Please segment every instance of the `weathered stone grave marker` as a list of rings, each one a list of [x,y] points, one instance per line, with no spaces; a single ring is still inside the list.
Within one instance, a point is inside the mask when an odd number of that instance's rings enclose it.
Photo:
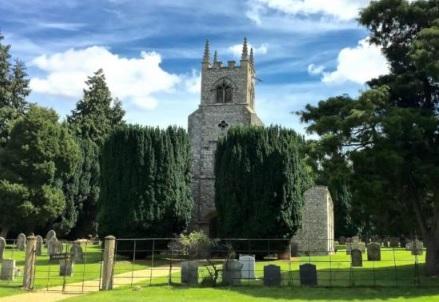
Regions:
[[[411,250],[411,254],[414,255],[422,255],[423,253],[423,242],[420,241],[416,239],[412,243]]]
[[[368,244],[367,249],[367,257],[368,261],[381,261],[381,248],[380,244],[376,242],[371,242],[373,243]]]
[[[263,283],[264,281],[264,286],[272,287],[272,286],[276,287],[281,286],[281,271],[280,266],[272,265],[266,265],[268,266],[264,266],[264,276]]]
[[[183,284],[196,285],[198,284],[198,265],[199,267],[198,261],[185,261],[181,263],[181,281]]]
[[[0,237],[0,263],[3,259],[4,251],[6,247],[6,240],[2,237]]]
[[[16,248],[21,251],[24,251],[26,248],[26,235],[24,233],[20,233],[17,238],[16,243]]]
[[[16,264],[15,260],[11,259],[3,259],[2,261],[2,265],[1,269],[0,278],[2,280],[8,280],[10,281],[15,279],[16,268]]]
[[[56,232],[53,230],[49,230],[46,235],[45,240],[46,238],[46,245],[48,246],[50,240],[54,237],[56,238]]]
[[[300,279],[301,285],[306,286],[316,286],[317,284],[317,273],[316,266],[312,264],[304,264],[300,266]]]
[[[391,237],[389,240],[389,246],[392,248],[398,248],[399,246],[399,238],[397,237]]]
[[[351,252],[351,266],[354,267],[362,267],[362,252],[358,249],[353,249]]]
[[[254,279],[256,278],[255,273],[256,264],[255,260],[255,256],[245,255],[240,255],[239,257],[239,261],[242,265],[241,272],[241,278],[244,279]]]
[[[241,283],[241,270],[243,265],[237,260],[232,259],[234,260],[230,260],[226,261],[223,267],[223,282],[227,285],[240,285]]]
[[[42,254],[43,240],[42,236],[38,235],[36,237],[36,254],[37,256],[41,256]]]
[[[54,255],[62,253],[63,249],[63,245],[62,242],[58,241],[59,240],[55,237],[53,237],[49,240],[48,245],[48,253],[51,261],[52,260],[56,260],[52,258]]]
[[[294,240],[291,244],[291,257],[298,257],[299,253],[299,243],[295,241]]]
[[[59,275],[62,276],[69,277],[73,275],[73,261],[67,256],[69,255],[65,255],[64,259],[60,259],[59,265],[60,263],[60,268]]]
[[[82,248],[79,241],[74,241],[70,249],[70,253],[71,255],[72,261],[76,263],[83,262],[84,260],[84,256]]]

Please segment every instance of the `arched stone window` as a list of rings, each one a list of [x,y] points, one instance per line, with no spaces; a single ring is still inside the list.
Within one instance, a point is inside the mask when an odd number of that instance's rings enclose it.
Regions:
[[[216,86],[216,102],[219,103],[231,103],[233,99],[233,89],[231,85],[225,80],[224,79],[221,83]]]

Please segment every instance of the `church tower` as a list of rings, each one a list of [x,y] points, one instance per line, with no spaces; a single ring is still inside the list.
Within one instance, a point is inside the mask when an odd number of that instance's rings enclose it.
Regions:
[[[192,189],[194,204],[192,223],[193,227],[203,230],[211,235],[215,236],[214,223],[216,216],[214,197],[215,192],[214,165],[215,152],[218,139],[225,134],[230,127],[238,125],[248,125],[263,126],[262,122],[255,113],[255,68],[253,50],[249,51],[246,38],[244,40],[241,58],[239,67],[234,61],[228,61],[227,66],[223,66],[222,62],[218,60],[218,53],[214,52],[213,62],[211,62],[210,55],[209,42],[206,41],[202,63],[201,76],[201,102],[198,109],[189,116],[188,123],[188,130],[191,142],[192,152]]]

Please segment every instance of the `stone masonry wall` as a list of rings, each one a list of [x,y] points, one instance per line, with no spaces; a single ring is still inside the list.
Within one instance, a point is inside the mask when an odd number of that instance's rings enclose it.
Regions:
[[[302,226],[293,239],[299,246],[299,252],[309,252],[312,254],[329,254],[334,252],[334,216],[333,203],[328,188],[324,186],[315,186],[305,192],[304,196],[305,198],[304,206],[302,210]]]

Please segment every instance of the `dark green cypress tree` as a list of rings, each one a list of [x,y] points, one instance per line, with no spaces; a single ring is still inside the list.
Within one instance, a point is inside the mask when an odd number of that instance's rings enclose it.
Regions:
[[[169,237],[184,230],[189,223],[192,206],[192,200],[190,188],[190,149],[188,137],[184,130],[172,127],[165,130],[155,128],[135,126],[128,126],[116,130],[108,139],[104,145],[101,162],[102,173],[98,215],[99,227],[99,234],[104,235],[112,234],[118,237]]]
[[[123,124],[123,120],[124,112],[118,99],[113,98],[107,85],[103,71],[100,69],[91,76],[86,82],[87,87],[84,91],[83,98],[77,103],[76,107],[67,119],[70,128],[76,136],[81,147],[82,160],[76,172],[66,184],[64,190],[67,197],[68,207],[58,222],[53,226],[64,234],[70,234],[72,237],[77,236],[84,236],[95,233],[97,228],[96,220],[97,210],[97,202],[99,198],[100,190],[100,156],[103,143],[113,130]]]
[[[277,127],[264,128],[260,127],[237,127],[229,130],[228,135],[218,143],[215,161],[215,173],[216,181],[215,185],[216,207],[218,215],[218,226],[219,236],[226,238],[290,238],[294,235],[301,223],[300,211],[303,204],[303,192],[312,185],[310,169],[306,163],[303,150],[304,139],[293,131]],[[245,225],[242,221],[246,221]]]

